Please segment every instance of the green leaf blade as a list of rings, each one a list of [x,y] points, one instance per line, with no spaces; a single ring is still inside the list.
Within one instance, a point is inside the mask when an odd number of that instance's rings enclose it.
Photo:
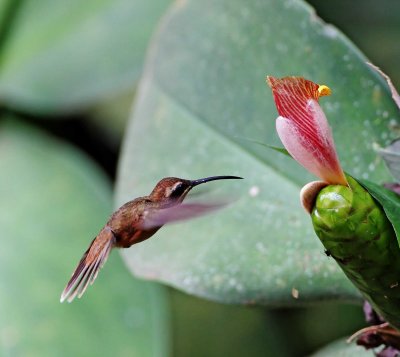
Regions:
[[[376,162],[372,142],[386,143],[394,136],[382,114],[395,121],[400,119],[383,81],[365,65],[364,58],[356,48],[333,27],[323,24],[302,1],[283,2],[273,0],[248,3],[221,0],[216,2],[178,4],[169,13],[153,43],[135,109],[125,141],[118,182],[118,199],[121,203],[132,197],[147,194],[161,177],[170,176],[193,178],[219,174],[239,175],[246,179],[241,182],[219,184],[215,195],[233,191],[240,196],[239,201],[218,214],[164,229],[157,234],[159,238],[143,243],[133,251],[124,252],[124,258],[135,273],[143,277],[152,277],[194,294],[226,302],[249,302],[273,305],[285,304],[290,305],[326,299],[358,300],[359,296],[332,260],[325,256],[322,247],[313,231],[309,217],[301,208],[298,197],[301,186],[314,179],[292,160],[252,143],[234,139],[246,137],[280,146],[275,130],[276,112],[270,92],[264,82],[265,75],[301,75],[332,88],[333,96],[320,100],[332,127],[343,166],[352,168],[352,172],[376,181],[387,180],[389,174],[381,161]],[[299,300],[292,297],[292,289],[299,290]]]

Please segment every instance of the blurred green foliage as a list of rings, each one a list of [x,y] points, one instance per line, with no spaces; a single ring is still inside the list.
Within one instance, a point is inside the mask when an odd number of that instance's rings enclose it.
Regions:
[[[96,101],[106,98],[114,93],[131,88],[140,76],[145,52],[152,32],[158,20],[169,2],[168,0],[149,1],[111,0],[70,1],[56,0],[23,0],[10,3],[6,10],[13,18],[8,20],[7,36],[3,38],[0,54],[0,100],[8,106],[32,112],[45,114],[75,111]]]
[[[60,305],[58,301],[62,289],[79,258],[112,209],[111,185],[96,162],[107,168],[106,174],[113,179],[120,144],[142,70],[151,64],[144,62],[145,54],[154,50],[149,41],[157,32],[161,18],[167,21],[171,13],[164,15],[170,2],[166,0],[106,0],[96,1],[0,0],[0,215],[2,248],[0,254],[0,354],[6,356],[99,356],[103,355],[126,356],[296,356],[309,354],[332,340],[349,334],[363,325],[360,307],[333,303],[290,309],[268,309],[258,306],[247,307],[209,302],[167,289],[160,284],[143,282],[132,277],[115,251],[96,282],[82,299],[71,304]],[[400,73],[398,69],[400,24],[400,3],[390,0],[379,1],[363,0],[326,2],[310,0],[321,17],[339,27],[378,65],[400,84]],[[184,78],[177,72],[174,81],[185,81],[190,90],[200,84],[193,77],[207,77],[207,70],[222,54],[216,50],[209,64]],[[146,190],[135,192],[138,176],[131,172],[132,180],[117,202],[144,193],[155,183],[153,179],[145,178]],[[319,355],[354,355],[361,350],[339,343],[321,351]],[[221,8],[212,16],[222,27],[232,1],[220,0]],[[169,230],[182,241],[191,237],[182,237],[186,223]],[[175,35],[177,43],[190,32],[192,23],[188,20],[186,29]],[[173,54],[171,48],[166,48],[163,66]],[[304,69],[301,62],[292,65],[299,75]],[[159,237],[159,247],[168,246],[167,237]],[[200,3],[198,7],[210,17],[210,9]],[[191,1],[179,1],[174,6],[184,8]],[[287,6],[301,3],[296,0],[284,1]],[[230,89],[220,83],[222,92],[230,93]],[[210,156],[210,168],[219,164]],[[263,77],[268,68],[258,68]],[[228,104],[224,101],[219,104],[225,109]],[[214,81],[221,81],[216,71]],[[258,32],[256,26],[247,30]],[[261,77],[258,85],[265,86]],[[183,57],[192,53],[182,51]],[[187,175],[196,175],[188,169]],[[233,103],[241,98],[233,97]]]
[[[1,232],[0,269],[0,356],[93,356],[104,355],[127,356],[164,356],[169,350],[168,313],[166,299],[162,287],[134,279],[128,274],[117,254],[112,255],[107,269],[85,299],[70,305],[59,303],[59,296],[77,261],[110,212],[112,206],[110,184],[95,164],[79,151],[13,118],[2,121],[0,125],[0,219]]]

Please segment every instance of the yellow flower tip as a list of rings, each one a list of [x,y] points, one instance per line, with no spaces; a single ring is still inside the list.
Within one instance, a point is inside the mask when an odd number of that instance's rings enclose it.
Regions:
[[[328,86],[324,85],[320,85],[318,88],[318,93],[320,97],[323,96],[327,96],[331,94],[331,90]]]

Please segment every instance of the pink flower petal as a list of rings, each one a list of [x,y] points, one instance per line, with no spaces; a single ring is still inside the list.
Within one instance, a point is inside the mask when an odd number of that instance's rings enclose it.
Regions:
[[[347,181],[339,162],[336,152],[331,131],[324,113],[318,103],[319,96],[331,94],[329,88],[325,86],[320,86],[312,82],[300,77],[287,77],[280,79],[272,77],[267,78],[268,83],[272,89],[276,106],[279,114],[276,124],[278,134],[282,142],[292,157],[308,170],[329,184],[336,184],[347,185]]]

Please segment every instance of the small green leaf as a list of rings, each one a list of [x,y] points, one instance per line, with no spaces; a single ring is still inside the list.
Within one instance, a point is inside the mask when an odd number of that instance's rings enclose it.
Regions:
[[[80,152],[26,125],[3,120],[0,124],[0,205],[1,246],[0,253],[0,356],[165,356],[168,352],[169,344],[167,308],[163,287],[133,279],[122,263],[118,254],[113,253],[96,280],[82,299],[69,304],[59,302],[61,293],[79,259],[110,213],[112,204],[110,185],[97,167]]]
[[[144,0],[95,0],[83,1],[43,0],[23,0],[13,21],[12,29],[4,40],[0,54],[0,100],[4,104],[37,113],[49,113],[63,111],[69,112],[134,86],[141,73],[143,60],[149,39],[159,19],[171,0],[148,1]]]
[[[243,140],[263,146],[269,149],[271,149],[281,153],[287,156],[291,157],[291,156],[287,150],[283,147],[280,147],[267,144],[263,142],[251,139],[245,138],[239,138],[237,139]]]
[[[287,150],[285,148],[268,145],[264,145],[267,147],[271,149],[281,153],[287,156],[291,157],[291,156]]]
[[[366,180],[357,180],[375,199],[381,205],[393,227],[394,228],[399,245],[400,247],[400,196],[392,191],[389,190],[370,181]]]

